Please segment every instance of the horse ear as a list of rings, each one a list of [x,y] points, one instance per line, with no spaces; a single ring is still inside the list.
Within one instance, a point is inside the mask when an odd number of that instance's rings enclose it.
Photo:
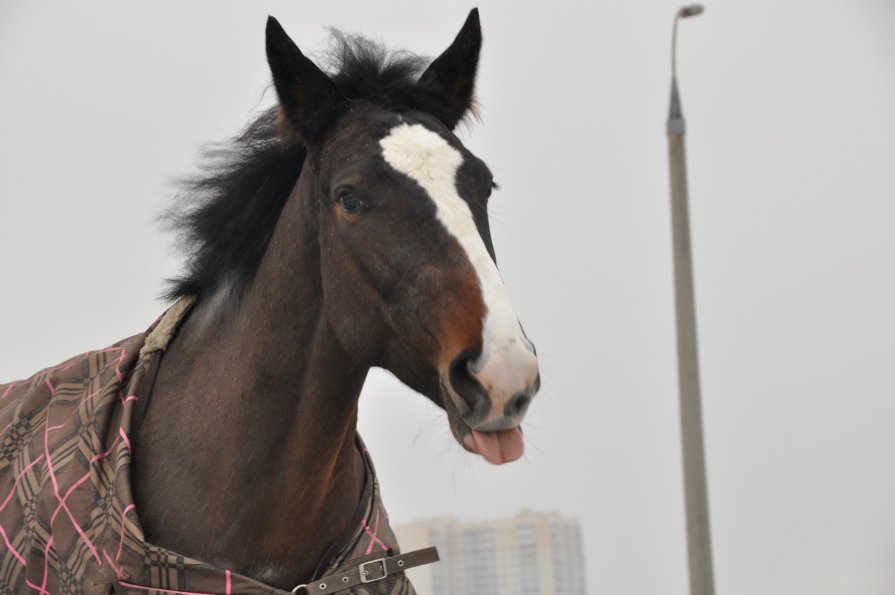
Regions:
[[[466,21],[449,48],[434,60],[420,78],[418,84],[431,88],[443,97],[446,123],[452,130],[473,106],[473,96],[475,79],[482,41],[478,9],[474,8],[470,12]]]
[[[275,18],[269,16],[266,28],[266,52],[274,83],[281,106],[281,125],[285,126],[285,135],[290,137],[293,132],[298,134],[306,144],[312,145],[319,141],[326,129],[335,121],[344,105],[344,101],[331,79],[302,53]]]

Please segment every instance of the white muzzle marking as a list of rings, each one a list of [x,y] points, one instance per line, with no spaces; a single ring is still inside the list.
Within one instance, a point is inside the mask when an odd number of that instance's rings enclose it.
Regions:
[[[492,402],[492,408],[486,420],[481,425],[503,418],[505,404],[518,394],[529,394],[538,376],[538,363],[531,344],[522,330],[511,304],[498,270],[479,233],[468,205],[460,196],[456,187],[456,174],[463,161],[462,154],[438,134],[421,125],[404,123],[395,127],[380,141],[385,161],[396,170],[417,182],[427,193],[436,206],[437,218],[463,248],[477,275],[485,308],[485,319],[483,324],[482,353],[479,359],[472,363],[469,370],[488,392]]]

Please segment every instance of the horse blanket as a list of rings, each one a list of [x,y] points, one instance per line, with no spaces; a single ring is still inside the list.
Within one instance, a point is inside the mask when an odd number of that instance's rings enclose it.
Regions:
[[[218,568],[146,542],[132,497],[129,472],[135,407],[141,398],[141,386],[150,385],[162,352],[194,300],[186,297],[170,308],[149,330],[103,349],[82,354],[24,380],[0,386],[0,594],[150,594],[269,595],[290,593],[227,570]],[[401,555],[381,500],[378,483],[369,456],[358,438],[367,466],[366,485],[352,534],[334,548],[328,564],[318,575],[318,580],[295,593],[375,595],[411,595],[415,592],[402,570],[434,559],[431,551]]]

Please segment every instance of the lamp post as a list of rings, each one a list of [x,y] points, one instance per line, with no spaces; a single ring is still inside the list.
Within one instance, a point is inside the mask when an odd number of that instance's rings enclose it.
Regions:
[[[685,125],[677,86],[676,69],[676,39],[679,19],[700,15],[703,11],[701,4],[682,7],[675,15],[672,40],[672,75],[671,94],[666,131],[668,138],[676,315],[680,410],[690,591],[691,595],[714,595],[714,587],[702,424],[695,307],[694,297],[685,151]]]

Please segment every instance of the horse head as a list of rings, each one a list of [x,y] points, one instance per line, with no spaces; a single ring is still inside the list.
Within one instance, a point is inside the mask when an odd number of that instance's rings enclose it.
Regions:
[[[453,43],[409,84],[403,72],[376,72],[365,78],[363,46],[344,49],[340,72],[331,77],[305,56],[273,17],[267,22],[267,55],[280,105],[278,114],[281,135],[304,142],[309,166],[304,168],[296,186],[314,194],[323,296],[328,308],[341,314],[330,321],[337,341],[353,359],[385,368],[446,411],[452,433],[463,447],[496,464],[517,460],[525,450],[520,425],[540,383],[536,352],[518,320],[498,270],[488,222],[488,200],[496,186],[488,166],[463,145],[452,130],[473,110],[473,92],[482,39],[477,10],[473,10]],[[364,87],[374,78],[382,93]]]

